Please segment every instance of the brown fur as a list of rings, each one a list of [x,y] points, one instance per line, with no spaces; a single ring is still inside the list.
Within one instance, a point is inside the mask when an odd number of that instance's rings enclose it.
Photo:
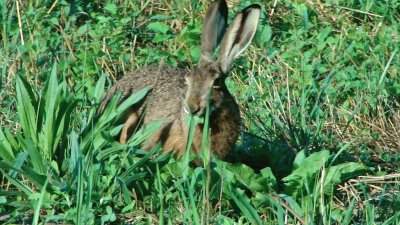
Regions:
[[[254,34],[260,12],[260,6],[256,5],[249,6],[238,15],[224,37],[227,15],[227,8],[225,0],[218,0],[211,5],[204,20],[202,35],[201,51],[202,55],[198,68],[192,71],[170,68],[163,66],[157,66],[142,68],[128,74],[116,83],[105,96],[100,106],[99,113],[103,112],[106,106],[117,91],[122,93],[120,103],[134,93],[145,87],[149,87],[151,91],[147,95],[142,103],[132,107],[124,119],[125,123],[119,138],[120,143],[126,143],[140,124],[145,126],[154,121],[163,120],[163,125],[157,130],[143,147],[145,149],[151,149],[156,143],[161,142],[165,151],[175,151],[179,157],[185,152],[188,133],[188,125],[184,120],[189,114],[204,117],[209,99],[210,102],[210,140],[212,152],[221,159],[226,158],[238,139],[241,124],[239,107],[225,85],[225,80],[234,60],[249,44]],[[203,124],[196,125],[191,151],[200,152],[202,148]],[[221,42],[228,46],[222,46],[223,51],[217,61],[212,60],[213,51],[221,40],[221,36],[225,38]],[[247,17],[248,13],[253,16]]]
[[[161,128],[154,133],[145,149],[151,149],[155,143],[161,141],[164,151],[175,150],[178,155],[182,155],[186,147],[188,128],[184,118],[186,114],[182,107],[186,96],[187,88],[184,76],[189,72],[186,70],[174,69],[166,67],[161,68],[155,67],[150,67],[137,70],[128,74],[124,77],[108,92],[101,105],[99,111],[101,113],[111,98],[115,95],[117,91],[122,93],[121,99],[124,100],[132,94],[147,86],[151,88],[151,92],[146,97],[145,103],[139,108],[133,107],[125,118],[125,124],[119,138],[120,142],[125,144],[132,134],[131,130],[136,130],[136,125],[143,115],[143,125],[162,119],[164,123]],[[211,94],[211,99],[215,98],[215,101],[223,101],[216,111],[211,112],[210,120],[211,140],[211,148],[216,155],[221,158],[226,157],[229,151],[234,145],[238,137],[240,128],[240,117],[239,108],[233,97],[228,91],[225,85],[219,90]],[[196,127],[192,149],[197,152],[201,151],[202,132],[204,131],[201,124]],[[199,79],[207,79],[208,72],[205,68],[202,72],[200,68],[190,73],[199,76],[203,76]],[[207,97],[207,93],[200,93],[203,98]],[[216,99],[223,95],[223,99]],[[168,132],[163,135],[163,131]],[[212,81],[208,84],[212,85]]]

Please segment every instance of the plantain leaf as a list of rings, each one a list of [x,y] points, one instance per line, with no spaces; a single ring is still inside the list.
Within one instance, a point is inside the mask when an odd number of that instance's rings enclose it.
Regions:
[[[1,159],[10,164],[15,160],[15,158],[12,147],[8,140],[6,136],[0,128],[0,159]]]
[[[329,151],[326,150],[318,152],[312,154],[308,157],[302,160],[296,160],[297,165],[297,169],[296,169],[288,176],[283,178],[282,180],[285,184],[285,191],[288,195],[295,196],[305,190],[305,185],[312,185],[316,182],[312,182],[315,180],[323,166],[326,164],[330,157]]]
[[[100,103],[101,100],[103,95],[104,95],[105,86],[106,76],[104,75],[102,75],[96,83],[96,84],[93,96],[96,103]]]
[[[36,113],[37,107],[36,109],[37,104],[36,100],[30,86],[26,80],[20,76],[18,76],[16,82],[17,106],[17,110],[19,114],[22,129],[23,129],[25,136],[29,137],[37,144],[37,120]]]
[[[328,172],[324,181],[324,190],[325,194],[330,194],[333,192],[333,188],[337,185],[345,181],[346,180],[362,174],[369,170],[364,166],[358,163],[353,162],[349,162],[347,163],[343,163],[335,166],[331,166],[328,170]]]
[[[21,142],[23,150],[24,150],[28,153],[30,158],[30,162],[33,166],[33,169],[39,173],[41,174],[45,174],[46,170],[44,163],[44,159],[43,156],[39,150],[29,137],[28,137],[22,142]]]

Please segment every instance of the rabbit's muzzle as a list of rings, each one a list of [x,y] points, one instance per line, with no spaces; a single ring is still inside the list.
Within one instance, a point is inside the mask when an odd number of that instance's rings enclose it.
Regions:
[[[189,115],[197,116],[200,117],[204,116],[207,104],[207,102],[204,104],[202,100],[194,98],[187,98],[185,102],[184,111]]]

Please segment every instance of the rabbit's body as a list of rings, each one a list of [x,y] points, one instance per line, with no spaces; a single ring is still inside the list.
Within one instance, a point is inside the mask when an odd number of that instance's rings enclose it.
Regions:
[[[209,125],[211,149],[214,154],[223,159],[227,157],[230,150],[238,139],[240,127],[240,116],[239,107],[225,85],[225,80],[232,66],[234,60],[247,46],[254,35],[261,9],[259,5],[251,5],[238,14],[224,36],[227,19],[227,6],[225,0],[218,0],[211,5],[204,19],[201,42],[201,57],[198,68],[194,70],[175,69],[162,66],[156,66],[141,68],[129,73],[120,80],[116,84],[106,95],[100,106],[99,113],[103,111],[112,97],[118,92],[122,93],[120,103],[134,93],[148,86],[150,91],[142,102],[132,107],[124,119],[125,123],[119,138],[120,143],[126,143],[138,127],[156,121],[163,120],[163,125],[152,136],[147,145],[142,146],[146,149],[153,147],[157,142],[161,142],[165,151],[174,150],[179,156],[185,152],[188,135],[188,125],[186,121],[187,115],[195,115],[203,118],[209,101],[210,109]],[[203,124],[196,124],[191,150],[195,152],[201,151],[201,147],[203,132]],[[220,55],[216,62],[213,58],[214,50],[222,39]]]
[[[139,122],[144,126],[153,122],[163,120],[163,126],[157,130],[149,141],[150,144],[144,146],[145,149],[151,149],[155,143],[161,142],[165,151],[176,150],[178,155],[182,155],[186,147],[188,131],[188,125],[185,121],[186,113],[183,108],[187,87],[185,79],[185,75],[189,72],[188,70],[154,66],[152,67],[141,68],[129,73],[119,80],[109,91],[103,100],[100,110],[104,109],[110,99],[118,92],[122,93],[120,102],[126,99],[132,94],[146,87],[150,88],[150,91],[144,100],[146,104],[139,104],[133,107],[129,112],[127,118],[131,116],[132,120],[126,124],[128,137],[135,131]],[[235,143],[238,137],[240,128],[240,115],[239,108],[232,95],[227,91],[224,99],[218,111],[212,111],[209,120],[210,127],[211,149],[215,149],[214,154],[221,158],[225,158],[232,147]],[[202,124],[198,124],[195,129],[192,146],[193,151],[200,151],[201,147],[203,128]],[[125,143],[127,139],[121,140],[120,141]]]
[[[166,67],[159,68],[158,66],[151,66],[153,67],[140,68],[127,74],[123,77],[109,90],[100,107],[102,111],[110,99],[118,92],[122,94],[119,102],[121,103],[133,94],[148,86],[151,91],[146,98],[146,116],[142,118],[144,124],[157,120],[162,119],[167,123],[168,123],[174,120],[174,116],[177,116],[181,110],[181,101],[176,101],[184,97],[185,90],[186,88],[184,76],[188,71],[187,70],[177,69]]]

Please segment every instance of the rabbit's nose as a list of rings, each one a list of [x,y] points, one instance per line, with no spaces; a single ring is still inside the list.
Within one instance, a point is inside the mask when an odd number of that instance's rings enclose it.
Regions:
[[[198,116],[200,117],[204,116],[204,108],[203,108],[197,104],[193,105],[189,105],[188,107],[190,114],[194,116]]]
[[[204,112],[204,108],[201,106],[201,102],[196,98],[192,98],[188,97],[186,101],[186,109],[185,109],[188,114],[196,116],[203,116]]]
[[[198,106],[189,106],[190,113],[193,115],[197,115],[201,110],[202,109]]]

